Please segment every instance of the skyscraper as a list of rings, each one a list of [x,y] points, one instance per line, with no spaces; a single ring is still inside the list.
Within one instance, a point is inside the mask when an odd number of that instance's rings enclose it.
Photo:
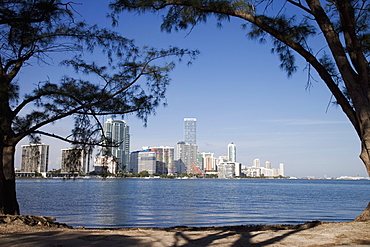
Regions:
[[[183,142],[178,142],[177,145],[177,160],[182,162],[186,167],[186,172],[188,173],[192,173],[192,165],[197,163],[198,146],[194,144],[190,144]]]
[[[184,142],[187,144],[196,144],[196,118],[184,118]]]
[[[253,163],[253,167],[260,167],[260,160],[258,159],[254,159]]]
[[[151,151],[150,149],[144,149],[146,150],[135,151],[130,154],[130,166],[128,170],[130,172],[139,173],[137,172],[146,171],[151,175],[155,173],[156,173],[156,153]]]
[[[157,168],[156,172],[160,174],[174,174],[174,147],[167,147],[161,146],[159,147],[153,147],[149,148],[152,153],[153,151],[156,155],[156,160]]]
[[[21,171],[24,172],[33,172],[46,173],[48,169],[49,146],[50,145],[42,144],[31,144],[29,145],[22,145],[22,152]]]
[[[279,176],[285,177],[284,176],[284,165],[285,164],[281,163],[279,165]]]
[[[228,145],[228,158],[230,162],[236,162],[236,146],[233,142],[229,144]]]
[[[124,120],[115,120],[111,118],[104,123],[103,130],[106,141],[107,144],[112,146],[102,149],[101,156],[108,156],[117,158],[118,166],[118,172],[124,171],[126,167],[128,167],[129,163],[130,147],[130,140],[129,127]]]
[[[266,163],[266,169],[271,169],[271,162],[267,161],[266,161],[265,165]]]

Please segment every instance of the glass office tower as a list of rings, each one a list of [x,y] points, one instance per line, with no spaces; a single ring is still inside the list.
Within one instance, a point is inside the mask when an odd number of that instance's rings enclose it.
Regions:
[[[184,142],[187,144],[196,144],[196,118],[184,118]]]

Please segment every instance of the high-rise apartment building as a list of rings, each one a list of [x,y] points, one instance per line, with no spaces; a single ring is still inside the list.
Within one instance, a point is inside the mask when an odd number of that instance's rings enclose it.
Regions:
[[[233,142],[229,144],[228,145],[228,158],[230,162],[236,162],[236,146]]]
[[[192,173],[192,165],[195,164],[196,166],[197,162],[198,146],[194,144],[192,144],[186,143],[182,141],[177,143],[177,160],[185,164],[187,173]]]
[[[156,172],[162,174],[173,174],[175,173],[174,168],[174,147],[167,147],[162,146],[158,147],[149,147],[150,151],[155,153],[156,155],[156,163],[157,165]]]
[[[253,162],[253,167],[243,166],[242,171],[245,176],[250,177],[261,177],[259,176],[268,177],[277,177],[281,176],[284,177],[284,164],[282,163],[281,162],[278,169],[274,168],[271,168],[271,162],[267,161],[266,162],[266,167],[261,167],[260,164],[260,160],[256,158]]]
[[[204,152],[198,154],[198,163],[200,168],[205,171],[215,171],[216,169],[216,158],[214,158],[214,153],[208,153]]]
[[[267,161],[266,161],[265,165],[266,163],[266,169],[271,169],[271,162]]]
[[[62,149],[62,151],[61,171],[66,173],[75,172],[82,174],[86,174],[89,172],[90,160],[90,154],[88,150],[80,147],[74,147],[72,148],[66,149]]]
[[[260,160],[258,159],[254,159],[253,163],[253,167],[260,167]]]
[[[129,164],[130,152],[130,140],[129,127],[124,120],[115,120],[111,118],[104,123],[103,130],[104,134],[104,138],[106,142],[111,147],[103,148],[101,152],[101,156],[117,157],[118,165],[118,172],[124,171]]]
[[[278,170],[279,176],[285,177],[284,176],[284,165],[285,164],[281,163],[279,165],[279,172]]]
[[[242,175],[241,170],[241,163],[233,162],[223,162],[218,165],[218,178],[230,178],[239,177]]]
[[[150,149],[144,149],[146,150],[135,151],[131,153],[130,161],[130,165],[128,171],[131,172],[137,173],[143,171],[147,171],[149,174],[153,175],[152,174],[156,173],[156,165],[157,167],[156,160],[156,153],[151,151]]]
[[[22,152],[21,171],[24,172],[33,172],[46,173],[48,169],[49,146],[50,145],[42,144],[31,144],[29,145],[22,145]]]
[[[184,142],[187,144],[196,144],[196,118],[184,118]]]
[[[99,174],[102,173],[106,173],[117,174],[118,167],[117,158],[112,156],[99,156],[101,157],[96,157],[94,161],[94,169],[95,173]]]

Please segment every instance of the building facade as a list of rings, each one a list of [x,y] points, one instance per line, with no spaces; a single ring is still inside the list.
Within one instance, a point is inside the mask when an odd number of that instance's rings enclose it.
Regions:
[[[211,171],[216,171],[216,158],[214,158],[214,153],[209,153],[203,152],[198,154],[198,163],[200,168],[206,172]]]
[[[116,157],[110,156],[99,156],[101,157],[96,157],[94,161],[94,169],[95,173],[99,174],[104,173],[117,174],[118,168],[118,162]]]
[[[172,175],[176,173],[174,158],[174,147],[162,146],[158,147],[143,147],[143,149],[139,151],[135,151],[131,153],[130,161],[129,172],[138,172],[146,170],[151,174],[157,173],[160,174],[168,174]]]
[[[233,142],[229,144],[228,145],[228,158],[229,162],[236,162],[236,146]]]
[[[156,173],[157,166],[156,157],[156,153],[151,151],[150,149],[144,149],[146,150],[135,151],[131,153],[130,161],[129,172],[138,173],[142,171],[146,171],[151,175],[155,173]]]
[[[188,144],[196,144],[196,118],[184,118],[184,142]]]
[[[90,159],[90,154],[88,150],[83,148],[75,147],[73,148],[65,149],[60,150],[62,151],[61,172],[66,173],[74,173],[85,174],[89,173]]]
[[[162,146],[158,147],[149,147],[150,151],[155,153],[156,155],[156,163],[157,165],[156,172],[160,174],[168,174],[172,175],[175,173],[174,164],[174,147]]]
[[[260,160],[258,159],[254,159],[253,163],[253,167],[260,167]]]
[[[242,168],[242,172],[245,176],[250,177],[280,177],[278,176],[284,177],[284,164],[282,163],[279,164],[279,168],[278,169],[274,168],[271,168],[271,162],[267,161],[266,163],[266,167],[261,167],[260,165],[260,161],[259,159],[255,159],[252,167],[244,166]]]
[[[197,164],[198,148],[198,146],[194,144],[190,144],[183,142],[178,142],[177,145],[177,160],[181,162],[185,165],[186,169],[186,173],[192,173],[192,164]]]
[[[31,172],[46,173],[48,170],[49,149],[49,145],[43,144],[31,144],[29,145],[22,145],[22,152],[21,171],[24,172]]]
[[[178,175],[185,173],[186,173],[186,166],[182,160],[181,159],[179,160],[175,160],[174,163],[174,173],[176,174],[180,174]]]
[[[129,127],[124,120],[115,120],[111,118],[104,123],[103,130],[103,139],[106,140],[106,144],[111,147],[102,148],[101,155],[102,156],[116,157],[118,164],[118,172],[124,171],[129,164],[130,154],[130,140]]]

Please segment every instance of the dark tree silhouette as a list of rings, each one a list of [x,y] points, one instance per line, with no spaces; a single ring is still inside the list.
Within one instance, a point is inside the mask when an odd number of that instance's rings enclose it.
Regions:
[[[58,0],[17,0],[13,1],[0,1],[0,166],[0,214],[19,214],[19,207],[16,197],[14,163],[15,146],[26,136],[30,136],[33,142],[38,142],[41,135],[57,138],[71,143],[76,146],[104,144],[99,135],[101,128],[98,116],[111,115],[121,115],[134,113],[145,122],[147,118],[163,101],[169,80],[169,72],[174,69],[175,63],[164,58],[173,57],[175,61],[189,55],[190,62],[198,52],[175,48],[160,50],[147,47],[140,49],[130,40],[111,30],[77,21],[79,14],[74,11],[73,2]],[[37,82],[17,81],[19,72],[32,61],[45,64],[57,52],[70,55],[70,59],[62,61],[60,66],[66,66],[76,70],[57,82],[51,81]],[[54,133],[48,133],[40,128],[70,116],[75,120],[75,126],[70,136],[60,136]],[[84,54],[103,52],[108,60],[102,66],[93,61],[89,63],[83,60]],[[34,90],[24,95],[20,95],[20,89],[26,85],[35,85]],[[94,79],[84,80],[82,74]],[[40,71],[46,77],[48,71]],[[31,104],[32,110],[26,110]]]

